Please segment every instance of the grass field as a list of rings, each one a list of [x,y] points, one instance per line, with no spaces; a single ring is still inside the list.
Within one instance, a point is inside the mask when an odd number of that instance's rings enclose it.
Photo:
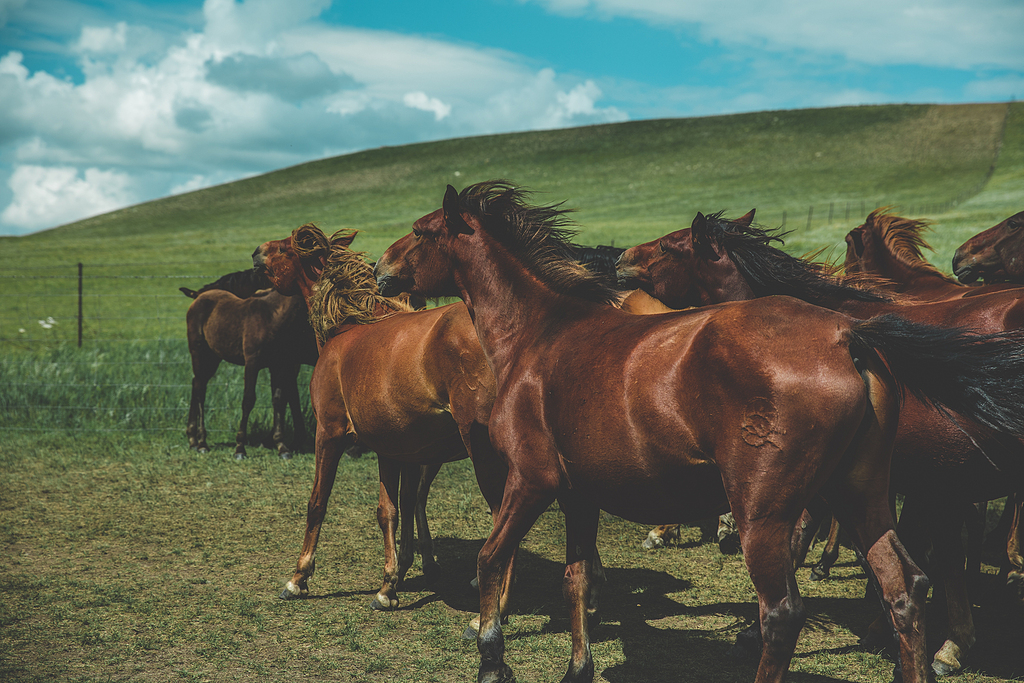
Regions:
[[[183,439],[189,380],[183,318],[189,300],[176,291],[249,266],[254,246],[312,220],[329,232],[344,227],[363,231],[355,245],[375,257],[420,216],[438,207],[444,188],[502,176],[533,188],[542,202],[565,201],[577,210],[581,243],[628,246],[688,224],[696,210],[739,215],[757,207],[759,222],[792,230],[785,248],[796,254],[827,248],[838,258],[844,234],[877,205],[897,205],[904,214],[933,221],[933,262],[948,273],[952,250],[970,236],[1024,208],[1024,104],[859,107],[642,122],[456,140],[377,150],[307,164],[235,183],[152,202],[27,237],[0,238],[7,264],[0,274],[0,616],[0,681],[473,681],[476,647],[459,637],[478,604],[468,585],[490,521],[467,462],[447,465],[435,485],[429,509],[444,577],[429,586],[415,565],[402,591],[402,610],[382,615],[367,608],[382,579],[382,545],[374,516],[378,478],[374,455],[343,462],[324,528],[310,600],[286,603],[277,597],[298,556],[313,467],[309,448],[289,463],[260,448],[240,464],[231,458],[241,374],[220,370],[235,386],[211,395],[222,431],[211,454],[194,454]],[[598,682],[751,681],[756,664],[730,658],[730,642],[756,615],[755,597],[740,556],[723,556],[692,528],[681,546],[654,552],[639,548],[647,529],[606,516],[599,542],[610,580],[602,592],[603,621],[593,635]],[[797,572],[809,613],[790,681],[890,681],[891,661],[856,646],[875,613],[852,553],[844,549],[835,580],[816,584]],[[553,508],[528,535],[507,636],[508,656],[521,681],[557,681],[569,660],[568,624],[561,597],[562,521]],[[988,563],[975,614],[979,640],[966,671],[952,682],[1024,678],[1024,615],[990,598],[997,568]],[[74,346],[76,272],[81,261],[85,278],[86,343]],[[253,431],[256,442],[268,432],[264,378]],[[929,610],[929,639],[936,648],[942,635],[941,604]]]

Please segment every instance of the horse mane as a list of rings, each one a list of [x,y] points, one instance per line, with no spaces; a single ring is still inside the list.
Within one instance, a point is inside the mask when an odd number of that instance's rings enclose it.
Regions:
[[[460,207],[485,219],[481,222],[487,233],[499,241],[532,272],[556,292],[598,303],[611,303],[619,300],[621,292],[612,284],[613,280],[589,269],[576,258],[576,246],[570,241],[577,233],[568,215],[573,210],[562,208],[562,203],[550,205],[531,205],[527,201],[531,193],[505,180],[491,180],[468,186],[459,195]]]
[[[365,253],[352,250],[347,246],[358,231],[339,230],[329,238],[314,224],[305,224],[292,233],[292,248],[301,260],[316,259],[324,263],[321,275],[314,287],[308,303],[310,322],[321,345],[343,324],[365,324],[378,321],[396,312],[413,310],[411,306],[397,299],[384,297],[379,294],[372,266],[365,260]]]
[[[923,257],[923,249],[934,250],[923,238],[923,232],[931,227],[927,221],[910,219],[894,215],[892,207],[880,207],[869,214],[862,227],[876,234],[896,261],[908,268],[939,277],[948,282],[957,283],[955,279],[943,273]]]
[[[696,249],[706,249],[709,241],[714,241],[726,251],[757,296],[786,295],[819,305],[853,300],[871,302],[891,301],[889,297],[863,281],[838,276],[834,267],[795,257],[771,245],[772,242],[783,243],[788,232],[754,225],[747,226],[722,218],[722,212],[707,216],[706,231],[692,236]]]

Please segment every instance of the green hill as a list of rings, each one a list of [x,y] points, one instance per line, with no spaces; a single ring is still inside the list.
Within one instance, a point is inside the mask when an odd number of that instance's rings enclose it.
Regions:
[[[688,223],[696,211],[740,214],[756,206],[760,222],[794,229],[786,248],[799,253],[835,244],[874,207],[895,204],[906,214],[934,219],[938,265],[947,269],[951,250],[969,236],[1022,209],[1024,197],[1024,103],[1003,104],[869,106],[631,122],[569,129],[467,138],[371,150],[299,165],[237,182],[149,202],[30,236],[1,240],[9,260],[13,253],[19,264],[210,259],[235,259],[241,269],[258,242],[286,235],[301,223],[313,221],[328,231],[344,227],[365,231],[357,244],[374,256],[409,228],[412,221],[437,207],[446,184],[462,186],[484,179],[504,177],[537,191],[537,201],[563,201],[577,209],[582,242],[627,245],[652,238]]]

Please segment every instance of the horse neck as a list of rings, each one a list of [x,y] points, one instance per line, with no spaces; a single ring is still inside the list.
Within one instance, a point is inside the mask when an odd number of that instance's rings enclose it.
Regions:
[[[724,255],[717,261],[705,261],[702,266],[697,269],[695,281],[697,286],[697,294],[701,305],[707,305],[735,301],[749,300],[758,297],[750,285],[729,257]]]
[[[938,273],[929,269],[919,268],[890,256],[886,259],[860,263],[860,271],[870,275],[877,275],[896,284],[896,292],[924,300],[939,300],[961,297],[965,291],[963,285],[951,282]]]
[[[462,299],[467,306],[483,350],[499,382],[517,358],[522,355],[522,349],[536,339],[549,323],[563,319],[568,297],[556,293],[502,246],[490,239],[481,236],[483,231],[477,230],[472,239],[477,244],[468,244],[470,237],[455,241],[462,247],[455,250],[455,280]],[[571,305],[587,307],[586,303]]]

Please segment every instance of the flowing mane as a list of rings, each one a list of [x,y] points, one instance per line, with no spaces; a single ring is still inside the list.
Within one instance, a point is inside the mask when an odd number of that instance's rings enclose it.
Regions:
[[[577,260],[572,239],[577,233],[567,215],[573,210],[562,208],[562,204],[534,206],[526,203],[530,193],[506,180],[495,180],[478,183],[467,187],[459,194],[460,208],[481,217],[487,233],[497,239],[546,284],[559,293],[601,303],[613,303],[621,297],[621,293],[604,277],[591,271]]]
[[[725,250],[757,296],[780,295],[792,296],[819,305],[831,302],[852,300],[873,302],[890,301],[890,297],[874,287],[868,287],[861,278],[841,278],[834,275],[835,270],[829,266],[794,257],[771,245],[772,241],[782,244],[787,232],[753,225],[747,226],[722,218],[720,212],[707,216],[706,231],[695,232],[692,237],[696,249],[707,249],[710,242],[716,243]]]
[[[337,230],[329,239],[316,225],[306,224],[292,232],[292,248],[303,261],[308,259],[319,260],[323,263],[323,269],[308,303],[310,322],[321,344],[326,340],[337,327],[343,324],[363,324],[375,322],[395,312],[413,310],[409,305],[397,299],[384,297],[379,294],[372,266],[366,261],[364,252],[354,251],[344,245],[351,241],[340,238],[354,236],[356,231]]]
[[[891,207],[881,207],[871,212],[860,228],[874,233],[895,260],[907,268],[939,277],[948,282],[957,283],[955,279],[943,273],[923,257],[923,249],[933,250],[923,238],[922,233],[931,227],[927,222],[901,217],[893,214]]]

